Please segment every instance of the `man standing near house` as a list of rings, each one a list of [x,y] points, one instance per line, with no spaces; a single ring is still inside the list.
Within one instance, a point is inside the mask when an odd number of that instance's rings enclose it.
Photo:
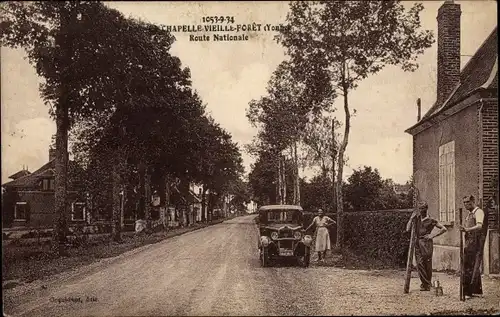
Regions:
[[[464,222],[464,226],[460,226],[460,231],[465,232],[464,254],[463,265],[464,270],[463,275],[463,288],[465,296],[472,297],[475,295],[482,295],[481,268],[483,253],[485,238],[485,230],[482,229],[488,226],[483,222],[486,220],[484,211],[476,206],[474,196],[470,195],[463,198],[464,208],[469,211]]]
[[[417,264],[417,269],[421,282],[420,291],[430,291],[431,287],[432,275],[433,239],[447,232],[446,227],[428,215],[428,204],[425,202],[420,202],[417,210],[415,210],[406,226],[406,230],[408,233],[411,229],[412,222],[415,217],[420,217],[420,225],[417,229],[417,236],[418,238],[415,249],[415,257]],[[432,234],[434,228],[440,229],[436,233]]]

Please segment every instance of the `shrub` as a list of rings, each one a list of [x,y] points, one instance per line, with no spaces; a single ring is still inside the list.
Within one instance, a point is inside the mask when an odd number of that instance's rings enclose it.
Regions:
[[[391,264],[396,267],[405,267],[407,258],[409,241],[409,233],[405,233],[406,224],[410,217],[412,210],[387,210],[383,211],[355,212],[349,212],[344,214],[344,219],[345,247],[357,254],[361,254],[375,260],[382,260]]]

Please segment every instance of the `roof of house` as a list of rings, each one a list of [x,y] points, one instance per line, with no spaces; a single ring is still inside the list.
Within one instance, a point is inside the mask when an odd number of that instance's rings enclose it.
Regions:
[[[435,103],[433,105],[422,118],[414,127],[443,111],[450,108],[470,95],[480,89],[496,89],[498,81],[497,66],[498,68],[498,52],[497,27],[495,27],[491,33],[464,67],[461,71],[460,76],[460,83],[456,86],[442,105]]]
[[[202,200],[198,196],[194,191],[190,190],[189,193],[190,194],[187,198],[188,203],[201,203]],[[185,198],[182,193],[178,188],[177,186],[174,186],[174,190],[180,195],[181,199],[185,200]]]
[[[14,180],[19,178],[30,174],[31,173],[27,170],[23,169],[24,170],[21,170],[17,172],[10,176],[9,177],[9,178]]]
[[[55,158],[45,164],[41,167],[32,173],[25,175],[14,180],[6,183],[1,186],[3,187],[31,187],[36,186],[38,182],[41,178],[48,177],[53,177],[55,169]],[[68,164],[70,175],[77,167],[76,163],[72,161],[69,161]]]

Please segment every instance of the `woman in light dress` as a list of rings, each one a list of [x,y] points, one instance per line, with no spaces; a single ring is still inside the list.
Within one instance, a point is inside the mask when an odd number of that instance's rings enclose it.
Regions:
[[[326,255],[326,251],[331,249],[331,245],[329,232],[328,228],[331,224],[335,224],[336,222],[327,216],[324,216],[322,209],[318,209],[318,216],[315,217],[312,222],[306,230],[307,232],[312,226],[316,226],[315,247],[315,251],[318,252],[318,260],[323,262]]]

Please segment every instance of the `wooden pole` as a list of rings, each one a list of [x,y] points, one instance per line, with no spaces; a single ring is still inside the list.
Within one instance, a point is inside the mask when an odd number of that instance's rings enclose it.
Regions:
[[[460,251],[460,297],[460,301],[465,301],[463,282],[464,268],[464,260],[463,239],[463,235],[462,231],[459,231],[460,237],[459,245]],[[459,208],[459,223],[461,227],[462,225],[462,208]]]
[[[411,276],[412,267],[416,241],[417,241],[417,231],[420,224],[420,217],[421,216],[417,215],[413,218],[411,225],[411,235],[410,239],[409,250],[407,259],[406,274],[405,279],[404,292],[405,294],[409,293],[409,291]]]

